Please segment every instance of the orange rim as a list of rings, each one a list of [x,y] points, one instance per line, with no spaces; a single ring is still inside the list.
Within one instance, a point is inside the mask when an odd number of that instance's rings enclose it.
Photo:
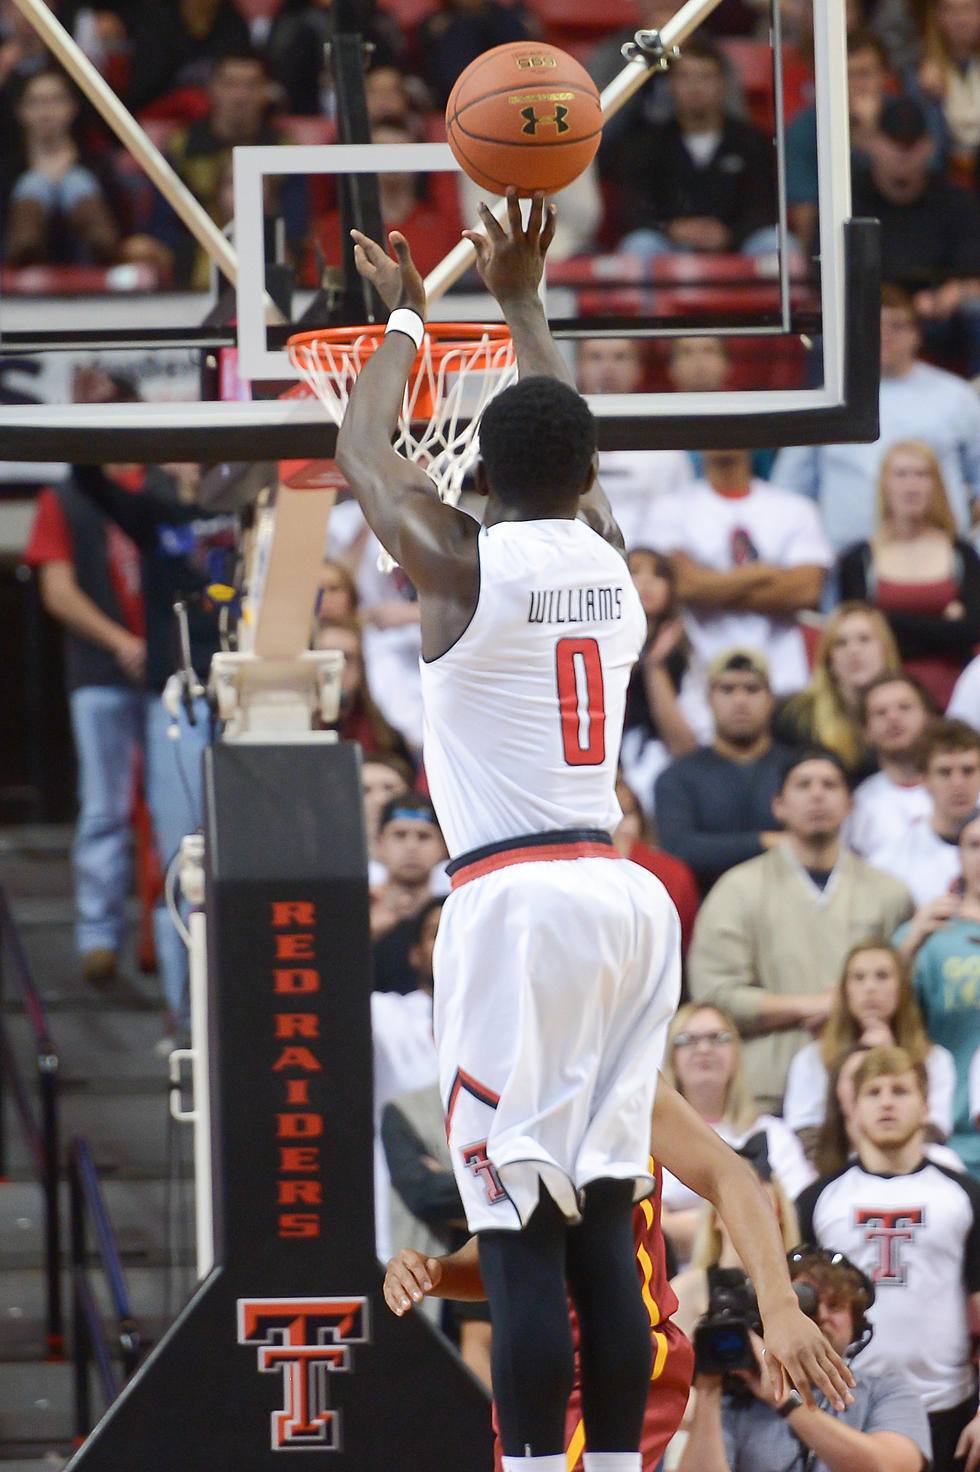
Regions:
[[[435,322],[425,324],[431,357],[437,361],[452,351],[480,345],[485,341],[492,345],[504,345],[510,341],[510,332],[503,323]],[[332,345],[340,349],[352,348],[359,343],[369,351],[374,351],[385,334],[386,323],[376,323],[357,326],[337,326],[293,335],[288,339],[287,348],[292,351],[305,348],[318,355],[318,345]]]

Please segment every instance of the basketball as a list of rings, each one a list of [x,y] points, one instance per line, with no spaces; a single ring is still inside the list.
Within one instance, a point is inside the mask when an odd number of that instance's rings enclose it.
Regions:
[[[463,171],[482,188],[500,195],[512,184],[523,198],[539,191],[548,195],[568,185],[584,171],[596,153],[601,138],[602,116],[598,90],[585,69],[572,57],[556,47],[531,41],[519,41],[498,46],[477,57],[458,77],[447,104],[446,123],[449,144]]]

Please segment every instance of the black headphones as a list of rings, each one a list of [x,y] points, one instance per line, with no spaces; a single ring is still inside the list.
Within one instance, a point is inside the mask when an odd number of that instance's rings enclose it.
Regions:
[[[845,1269],[859,1280],[863,1301],[859,1299],[854,1302],[854,1339],[848,1347],[848,1357],[855,1356],[868,1345],[873,1335],[873,1327],[867,1317],[868,1312],[875,1302],[876,1292],[874,1284],[867,1274],[843,1253],[806,1244],[802,1244],[788,1253],[787,1260],[792,1277],[794,1269],[806,1264]]]

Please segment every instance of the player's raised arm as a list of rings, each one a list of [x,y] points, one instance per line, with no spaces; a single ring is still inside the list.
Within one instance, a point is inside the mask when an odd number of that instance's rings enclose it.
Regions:
[[[432,482],[421,468],[394,451],[392,443],[406,385],[424,330],[425,290],[404,236],[393,230],[388,237],[395,256],[355,229],[355,263],[360,274],[373,284],[392,314],[382,342],[358,374],[337,436],[336,459],[370,525],[383,545],[420,591],[435,589],[464,603],[474,598],[477,584],[475,541],[477,527],[471,518],[440,501]]]
[[[717,1208],[756,1292],[764,1329],[765,1373],[778,1399],[783,1399],[782,1378],[785,1372],[808,1406],[814,1406],[813,1387],[819,1389],[838,1410],[843,1408],[855,1379],[814,1322],[803,1314],[792,1288],[776,1217],[755,1173],[660,1076],[652,1119],[652,1151],[663,1166]]]
[[[521,206],[515,189],[510,188],[507,195],[508,210],[506,230],[483,201],[478,205],[484,231],[464,230],[463,235],[475,248],[478,271],[487,288],[498,301],[512,336],[520,376],[542,375],[558,378],[574,386],[571,376],[551,332],[539,293],[547,252],[555,233],[556,207],[541,195],[532,197],[526,226],[522,221]]]
[[[478,273],[501,307],[512,336],[520,377],[538,375],[558,378],[574,387],[574,380],[553,337],[539,292],[547,253],[554,235],[557,208],[540,194],[534,194],[525,226],[516,190],[512,186],[507,193],[508,210],[506,230],[482,201],[479,207],[484,231],[467,230],[462,233],[475,248]],[[607,498],[596,480],[580,501],[580,514],[594,530],[622,552],[626,549]]]

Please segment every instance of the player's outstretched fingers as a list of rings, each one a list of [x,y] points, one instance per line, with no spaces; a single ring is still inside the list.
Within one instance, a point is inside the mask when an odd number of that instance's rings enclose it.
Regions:
[[[540,233],[538,243],[541,254],[545,255],[550,247],[554,237],[557,221],[557,208],[554,203],[548,203],[545,211],[543,228]]]
[[[854,1400],[850,1390],[856,1382],[852,1373],[844,1360],[837,1354],[825,1339],[811,1347],[792,1362],[783,1365],[795,1387],[810,1408],[814,1405],[813,1389],[818,1389],[839,1412]]]
[[[478,208],[480,216],[487,233],[487,237],[492,241],[500,241],[506,239],[506,233],[488,205],[485,201],[479,201]]]
[[[520,202],[515,185],[507,188],[506,194],[508,222],[511,237],[516,240],[524,233]]]

